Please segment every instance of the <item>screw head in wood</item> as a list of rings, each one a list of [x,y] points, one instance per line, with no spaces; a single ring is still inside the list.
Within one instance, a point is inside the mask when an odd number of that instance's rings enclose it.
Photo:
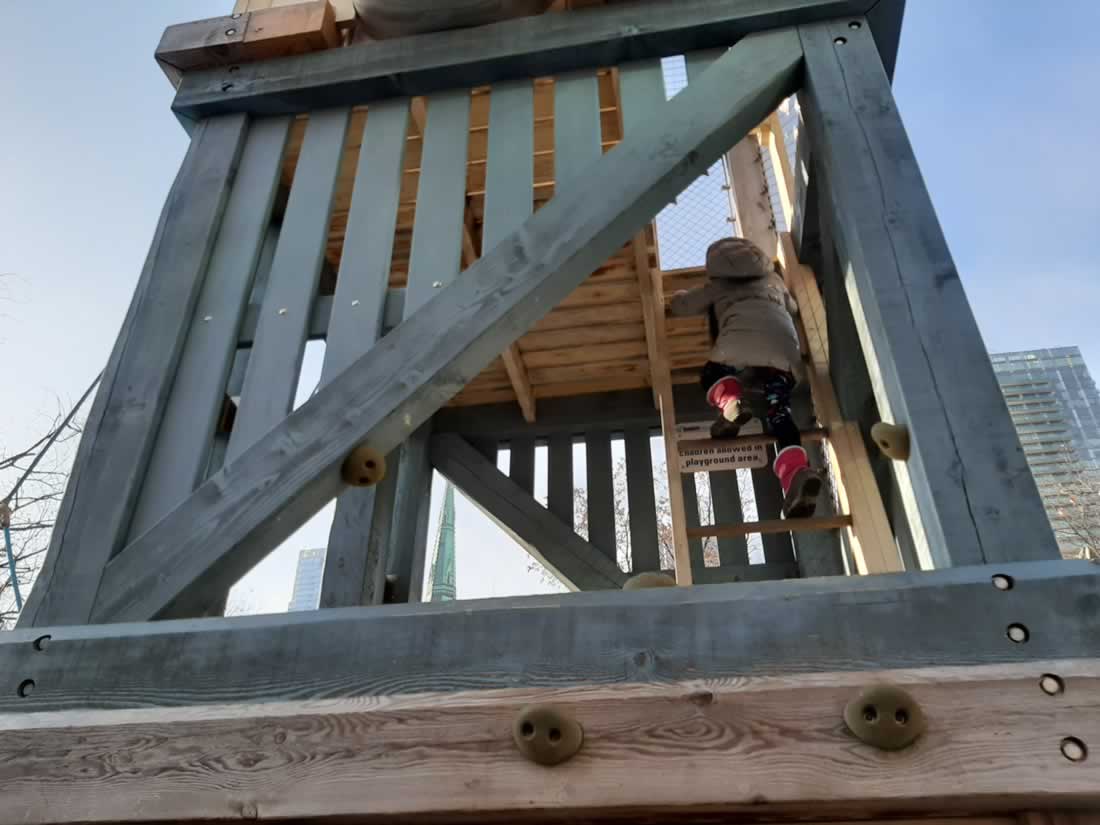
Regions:
[[[893,751],[904,749],[917,740],[926,728],[926,719],[919,705],[907,691],[887,684],[866,688],[849,702],[844,711],[844,720],[850,731],[863,742],[879,749]]]
[[[910,436],[907,427],[885,422],[879,422],[871,427],[871,436],[881,451],[889,458],[896,461],[907,461],[910,456]]]
[[[374,486],[384,478],[386,473],[386,459],[381,453],[364,443],[355,448],[344,461],[341,470],[343,481],[351,486],[362,487]]]
[[[583,742],[583,728],[572,716],[562,709],[552,705],[533,705],[522,709],[513,723],[513,738],[521,754],[537,764],[548,766],[560,764],[572,758],[581,749]]]
[[[1088,749],[1084,742],[1076,737],[1067,737],[1060,743],[1060,748],[1064,757],[1070,761],[1075,762],[1084,762],[1088,755]]]

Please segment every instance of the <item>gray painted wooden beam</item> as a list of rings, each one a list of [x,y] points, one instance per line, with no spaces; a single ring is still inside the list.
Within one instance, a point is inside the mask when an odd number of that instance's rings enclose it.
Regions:
[[[844,22],[799,28],[807,59],[805,118],[817,158],[826,172],[833,225],[845,283],[881,415],[909,428],[913,452],[908,462],[893,464],[912,527],[923,534],[924,564],[946,565],[1058,557],[1058,549],[961,284],[903,126],[869,28],[852,29]]]
[[[193,600],[207,581],[225,571],[241,575],[342,490],[339,468],[351,448],[365,441],[387,454],[551,308],[555,306],[653,216],[676,193],[758,123],[796,86],[802,61],[799,39],[789,31],[746,38],[606,156],[572,187],[559,193],[516,233],[478,261],[385,338],[238,459],[206,482],[183,504],[114,559],[104,577],[97,620],[149,619],[176,601]]]
[[[804,673],[980,665],[1094,657],[1100,646],[1100,626],[1094,618],[1100,595],[1098,568],[1090,563],[1054,561],[859,577],[834,577],[627,592],[591,592],[441,604],[350,608],[263,616],[22,630],[0,634],[0,670],[12,686],[31,678],[37,683],[33,695],[20,698],[14,688],[0,692],[0,710],[16,725],[21,715],[36,711],[242,703],[508,688],[643,684],[695,680],[723,680]],[[1011,643],[1005,631],[1013,622],[1027,627],[1031,636],[1026,644]],[[990,581],[993,574],[1010,575],[1013,588],[999,591]],[[43,653],[32,643],[45,633],[51,637]]]
[[[101,575],[111,556],[123,545],[153,445],[167,401],[247,133],[247,117],[231,116],[206,121],[199,125],[166,202],[134,296],[92,406],[56,522],[43,568],[20,617],[21,626],[88,621]]]
[[[767,468],[755,469],[751,472],[758,519],[763,521],[781,518],[783,495],[781,486],[772,469],[771,465],[775,458],[775,447],[767,447],[769,464]],[[785,563],[794,561],[793,547],[790,533],[773,533],[761,536],[765,560],[770,563]]]
[[[736,471],[710,472],[709,477],[712,505],[714,513],[715,524],[737,524],[746,521],[743,512],[740,488]],[[749,564],[747,542],[746,536],[718,538],[719,557],[722,565],[745,565]]]
[[[676,55],[701,49],[728,48],[750,33],[877,11],[872,23],[883,26],[883,58],[894,58],[904,0],[693,0],[652,0],[648,2],[589,9],[568,15],[541,15],[475,28],[412,36],[292,57],[185,74],[172,107],[181,118],[189,120],[227,111],[246,111],[253,114],[302,113],[319,107],[365,104],[381,98],[432,94],[438,91],[617,65],[623,62]]]
[[[573,440],[570,434],[563,433],[550,437],[547,447],[547,508],[565,524],[572,527],[574,523]]]
[[[631,429],[624,433],[632,569],[634,573],[661,570],[654,488],[654,478],[650,438],[650,431]]]
[[[275,117],[252,124],[242,154],[240,166],[230,194],[170,394],[129,531],[130,538],[142,534],[187,497],[204,478],[217,421],[222,405],[235,350],[237,332],[260,260],[291,127],[292,118]]]
[[[585,434],[587,517],[588,541],[617,564],[617,547],[616,510],[614,500],[614,472],[610,432],[599,430],[587,430]]]
[[[691,473],[680,473],[685,509],[685,523],[688,528],[701,526],[695,475]],[[704,541],[700,538],[690,538],[689,543],[689,550],[691,562],[693,584],[701,583],[697,577],[705,568]]]
[[[470,110],[470,95],[468,89],[437,94],[428,99],[422,142],[421,169],[418,184],[418,198],[411,246],[405,308],[406,317],[414,313],[458,277],[461,269],[461,253],[465,211],[466,167]],[[427,422],[415,430],[396,455],[399,468],[387,561],[387,573],[395,577],[394,598],[399,601],[419,601],[422,597],[423,580],[427,562],[428,523],[432,474],[428,443],[431,433],[431,423]]]
[[[372,107],[363,133],[341,261],[327,327],[326,349],[321,379],[322,385],[338,379],[341,372],[369,350],[383,334],[394,236],[403,175],[409,108],[408,99],[381,102]],[[320,606],[327,608],[368,604],[382,593],[385,563],[379,556],[385,549],[371,542],[375,518],[389,521],[393,509],[380,510],[376,488],[351,488],[338,497],[326,552]],[[391,493],[396,491],[392,483],[385,488]]]
[[[510,454],[510,461],[509,476],[514,483],[528,494],[533,496],[535,469],[535,450],[536,446],[534,437],[520,437],[512,440],[509,446]]]
[[[575,533],[571,521],[567,522],[539,504],[533,497],[514,483],[459,435],[437,435],[432,438],[431,457],[433,465],[512,538],[540,561],[569,587],[582,590],[613,589],[621,587],[626,578],[614,563]]]

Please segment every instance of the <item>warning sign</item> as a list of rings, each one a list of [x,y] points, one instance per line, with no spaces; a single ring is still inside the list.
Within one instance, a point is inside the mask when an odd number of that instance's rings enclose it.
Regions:
[[[710,422],[700,423],[686,423],[678,425],[678,449],[681,473],[689,473],[764,468],[769,464],[766,446],[762,443],[710,440]],[[742,430],[744,435],[759,433],[761,428],[754,420]]]

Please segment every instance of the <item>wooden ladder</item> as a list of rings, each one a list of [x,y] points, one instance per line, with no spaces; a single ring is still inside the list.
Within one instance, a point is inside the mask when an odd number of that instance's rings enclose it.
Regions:
[[[803,432],[803,440],[821,440],[825,447],[840,508],[840,515],[789,520],[775,520],[687,527],[683,498],[670,495],[679,584],[691,584],[688,539],[737,537],[757,534],[844,529],[856,569],[850,572],[863,575],[902,571],[903,566],[871,468],[869,457],[858,424],[844,419],[831,381],[825,307],[813,272],[798,260],[790,233],[777,231],[763,163],[765,155],[769,158],[779,190],[777,194],[788,227],[794,215],[794,183],[779,118],[776,112],[726,155],[731,191],[731,210],[735,209],[740,233],[780,259],[789,289],[800,307],[796,320],[816,417],[822,428]],[[675,413],[667,402],[662,405],[662,427],[666,448],[670,490],[680,488],[681,463]],[[691,445],[701,448],[740,445],[767,445],[775,441],[766,435],[748,435],[726,441],[692,440]]]

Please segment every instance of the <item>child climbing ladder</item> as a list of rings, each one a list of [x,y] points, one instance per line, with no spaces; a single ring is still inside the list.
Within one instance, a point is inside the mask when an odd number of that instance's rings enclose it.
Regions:
[[[784,491],[783,514],[785,518],[805,518],[813,515],[823,482],[817,472],[811,469],[789,406],[791,394],[803,371],[797,331],[792,316],[798,310],[777,267],[760,248],[744,238],[723,238],[708,247],[706,259],[707,283],[696,289],[678,292],[671,301],[670,314],[678,316],[707,314],[714,346],[702,370],[701,381],[709,404],[719,411],[710,433],[715,438],[734,438],[752,417],[762,418],[767,432],[778,440],[778,452],[773,467]]]

